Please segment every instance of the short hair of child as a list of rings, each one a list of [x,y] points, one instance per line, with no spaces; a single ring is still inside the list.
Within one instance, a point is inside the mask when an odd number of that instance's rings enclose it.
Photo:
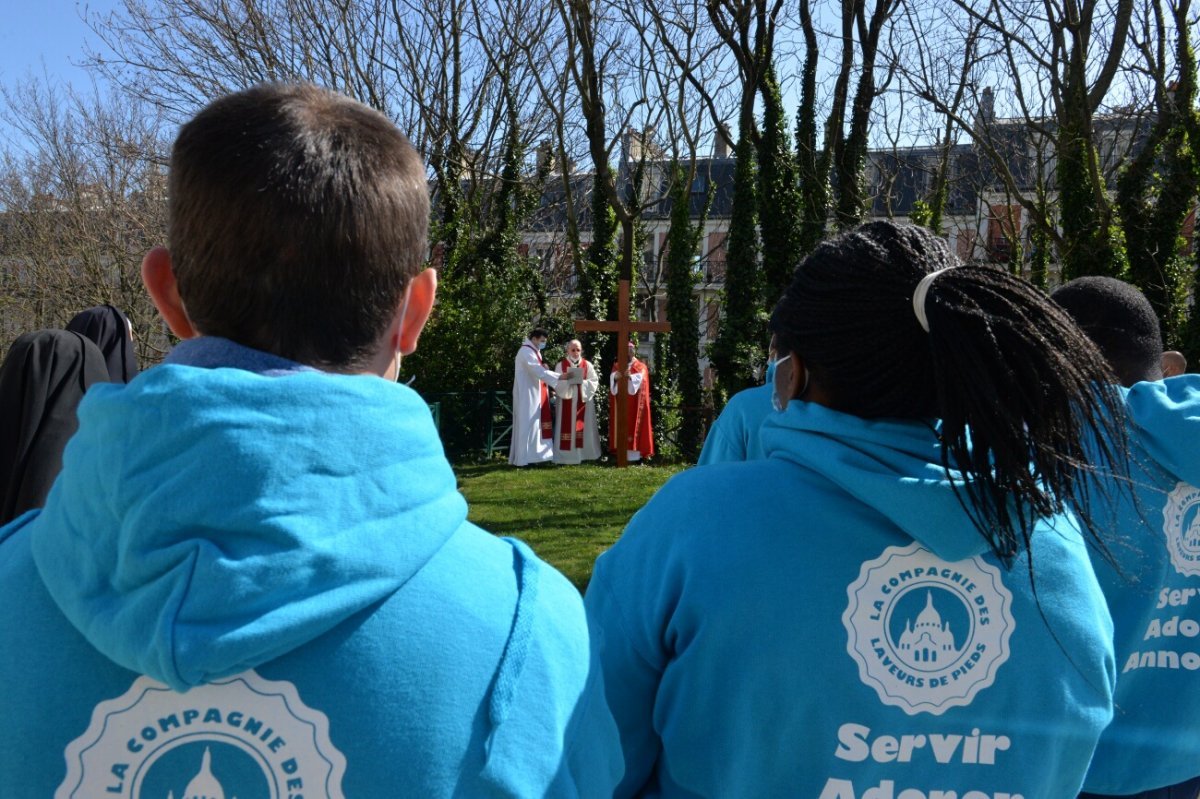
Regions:
[[[1068,282],[1052,293],[1051,298],[1068,313],[1103,353],[1120,381],[1127,386],[1139,381],[1161,379],[1161,362],[1163,343],[1158,317],[1146,297],[1134,286],[1115,278],[1100,276],[1086,276]]]
[[[427,178],[422,160],[407,139],[385,115],[345,96],[307,84],[265,84],[215,100],[181,128],[172,150],[168,190],[169,238],[172,263],[184,307],[195,329],[308,365],[342,368],[361,367],[375,354],[379,340],[396,313],[409,279],[419,273],[426,258],[429,205]]]

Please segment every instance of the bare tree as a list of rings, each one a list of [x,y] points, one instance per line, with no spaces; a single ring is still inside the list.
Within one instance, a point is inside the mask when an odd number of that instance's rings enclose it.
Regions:
[[[554,0],[565,36],[567,70],[585,134],[587,153],[594,172],[593,190],[604,200],[598,205],[593,201],[593,228],[610,208],[621,231],[620,274],[637,281],[640,244],[640,217],[652,185],[657,190],[654,179],[647,179],[646,164],[656,160],[652,134],[663,111],[649,106],[651,74],[645,67],[652,57],[621,22],[620,8],[590,0]],[[615,290],[615,285],[597,287],[603,296]],[[620,147],[620,164],[613,170],[613,155]],[[593,237],[592,253],[604,245]],[[616,309],[610,301],[608,311],[610,317]],[[643,123],[634,128],[635,119]]]
[[[161,359],[167,335],[140,281],[140,262],[147,248],[166,241],[163,120],[145,107],[120,95],[82,95],[55,87],[40,79],[31,79],[3,91],[3,114],[26,141],[26,150],[7,149],[0,164],[0,203],[3,248],[0,252],[0,314],[4,347],[23,331],[46,327],[61,327],[77,312],[92,305],[109,303],[123,310],[132,320],[142,363]]]
[[[948,84],[933,80],[935,73],[910,70],[907,75],[915,92],[969,136],[988,161],[995,181],[1028,215],[1034,228],[1055,243],[1067,277],[1089,272],[1121,273],[1124,259],[1117,234],[1117,221],[1109,191],[1116,165],[1133,144],[1133,137],[1121,137],[1129,108],[1116,108],[1109,96],[1129,97],[1125,80],[1114,90],[1114,83],[1125,74],[1128,57],[1126,49],[1135,2],[1148,3],[1152,0],[1047,0],[1039,4],[1021,0],[990,0],[985,4],[956,0],[951,7],[931,2],[917,11],[918,20],[957,17],[957,29],[971,39],[972,67]],[[915,43],[931,56],[935,49],[963,50],[943,40],[920,36]],[[966,104],[958,93],[965,89]]]
[[[925,218],[919,221],[938,234],[942,233],[944,215],[949,197],[953,148],[958,132],[956,117],[960,117],[979,58],[979,23],[969,19],[944,18],[942,27],[931,27],[931,19],[918,17],[915,7],[909,6],[903,12],[908,41],[924,41],[927,46],[916,48],[916,60],[911,69],[915,84],[926,91],[931,87],[945,87],[948,114],[934,116],[941,128],[928,137],[934,141],[938,159],[933,169],[929,192],[922,202]],[[897,52],[892,60],[902,72],[908,72]],[[965,25],[963,30],[945,29],[957,23]],[[903,99],[905,92],[898,92]]]
[[[537,175],[526,166],[525,156],[548,131],[554,119],[537,100],[538,66],[522,56],[522,42],[542,36],[546,18],[544,0],[516,0],[499,6],[467,0],[250,0],[233,4],[219,0],[123,0],[119,12],[89,17],[93,30],[112,55],[92,58],[94,69],[177,121],[214,97],[261,81],[306,80],[349,94],[392,117],[424,154],[431,174],[435,201],[431,248],[432,260],[443,270],[443,301],[426,337],[424,355],[410,360],[417,367],[433,353],[472,364],[505,362],[510,338],[546,305],[541,282],[529,278],[528,263],[518,240],[518,218],[531,212],[530,194],[541,190]],[[470,305],[473,297],[496,306],[476,313],[454,313],[454,299]],[[495,376],[483,367],[464,382],[474,385]],[[471,341],[485,342],[485,351],[454,355]],[[477,292],[494,281],[505,290]]]
[[[210,0],[123,0],[117,12],[91,14],[88,22],[108,55],[92,52],[90,63],[103,77],[179,121],[213,98],[263,81],[306,80],[349,94],[389,115],[426,156],[436,177],[445,178],[447,169],[459,169],[468,191],[488,191],[489,182],[480,178],[499,174],[509,111],[505,101],[505,83],[518,103],[525,147],[545,134],[545,114],[535,101],[529,65],[514,58],[520,35],[537,36],[539,32],[510,25],[512,19],[523,20],[534,3],[527,1],[494,6],[463,0],[250,0],[238,3]]]

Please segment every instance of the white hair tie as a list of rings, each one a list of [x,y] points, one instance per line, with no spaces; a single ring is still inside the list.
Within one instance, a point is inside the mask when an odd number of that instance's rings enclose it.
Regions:
[[[917,285],[913,293],[912,302],[915,315],[922,329],[926,332],[930,332],[930,326],[926,314],[925,304],[928,292],[935,278],[954,267],[946,267],[926,274]]]

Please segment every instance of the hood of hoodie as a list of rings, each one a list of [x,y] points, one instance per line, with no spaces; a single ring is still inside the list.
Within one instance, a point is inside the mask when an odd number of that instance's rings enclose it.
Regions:
[[[949,475],[942,466],[936,420],[863,419],[808,402],[792,400],[783,412],[768,414],[759,432],[766,457],[784,459],[813,469],[860,502],[876,510],[917,541],[944,560],[956,561],[990,551],[987,543],[979,533],[954,489],[954,472]]]
[[[31,522],[31,541],[38,570],[60,609],[97,649],[116,662],[179,690],[265,663],[321,635],[345,619],[400,590],[465,522],[467,511],[425,403],[412,389],[372,376],[342,376],[302,370],[270,376],[233,368],[200,368],[167,363],[144,373],[127,385],[105,384],[88,393],[79,408],[80,430],[65,450],[63,470],[41,514]]]

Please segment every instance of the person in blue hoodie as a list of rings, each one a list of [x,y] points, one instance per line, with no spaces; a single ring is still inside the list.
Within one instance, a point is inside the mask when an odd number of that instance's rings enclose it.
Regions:
[[[1114,671],[1110,618],[1070,504],[1088,437],[1103,430],[1120,449],[1117,398],[1090,389],[1108,374],[1101,354],[1045,295],[1005,270],[983,265],[957,266],[944,241],[926,229],[877,221],[823,243],[801,264],[770,320],[779,351],[773,387],[780,410],[762,423],[763,460],[707,465],[675,476],[636,514],[617,543],[598,559],[585,600],[601,649],[609,702],[621,732],[627,770],[615,796],[809,797],[816,799],[1066,799],[1077,794],[1100,732],[1111,718]]]
[[[1114,278],[1093,276],[1076,279],[1055,290],[1051,298],[1065,309],[1105,354],[1122,389],[1131,445],[1132,494],[1112,482],[1096,485],[1096,495],[1121,497],[1111,514],[1092,519],[1110,543],[1107,551],[1092,551],[1093,565],[1112,612],[1118,673],[1113,721],[1103,733],[1084,785],[1088,796],[1136,796],[1142,799],[1195,799],[1200,793],[1200,487],[1200,375],[1190,374],[1163,380],[1163,343],[1158,319],[1148,300],[1135,287]]]
[[[142,278],[169,327],[183,340],[162,365],[85,397],[60,476],[45,504],[0,531],[0,720],[0,793],[5,797],[369,797],[608,796],[622,772],[621,754],[578,592],[520,542],[494,537],[471,524],[425,402],[396,379],[402,356],[414,350],[435,298],[436,273],[424,269],[429,206],[425,167],[407,140],[383,115],[343,96],[305,84],[260,86],[216,100],[182,128],[172,150],[169,177],[169,249],[155,248],[144,258]]]
[[[743,461],[764,457],[758,433],[762,423],[772,411],[772,386],[776,361],[775,345],[772,339],[763,385],[744,389],[732,396],[708,430],[697,464],[702,465],[713,463]]]

